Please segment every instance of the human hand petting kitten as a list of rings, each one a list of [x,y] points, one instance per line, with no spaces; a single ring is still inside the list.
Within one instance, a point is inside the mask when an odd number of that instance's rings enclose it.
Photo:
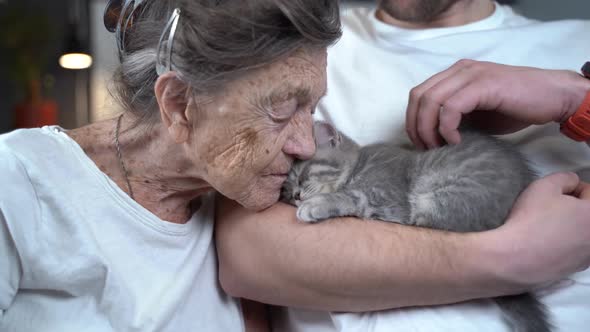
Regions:
[[[575,112],[590,89],[590,80],[572,71],[560,70],[547,70],[529,67],[522,67],[470,60],[461,60],[446,70],[431,77],[411,90],[406,116],[406,130],[413,143],[420,148],[432,148],[442,145],[445,141],[451,144],[460,143],[459,124],[463,118],[469,119],[471,124],[478,129],[483,129],[493,134],[505,134],[514,132],[534,124],[544,124],[552,122],[563,122]]]

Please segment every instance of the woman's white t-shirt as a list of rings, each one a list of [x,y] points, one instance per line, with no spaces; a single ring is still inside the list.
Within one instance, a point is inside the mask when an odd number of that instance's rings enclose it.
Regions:
[[[80,147],[58,127],[46,127],[38,129],[21,130],[0,136],[0,331],[60,331],[172,331],[244,331],[244,326],[238,302],[222,292],[217,279],[217,266],[213,235],[213,200],[211,194],[204,197],[200,208],[186,224],[175,224],[161,220],[131,199],[88,158]]]

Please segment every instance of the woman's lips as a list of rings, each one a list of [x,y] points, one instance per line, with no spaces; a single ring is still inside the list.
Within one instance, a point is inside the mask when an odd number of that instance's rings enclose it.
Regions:
[[[270,174],[267,176],[277,177],[286,178],[287,176],[287,174],[285,173],[278,173],[274,174]]]
[[[288,177],[286,173],[282,174],[271,174],[264,176],[266,177],[275,180],[281,184],[285,181],[286,181],[287,177]]]

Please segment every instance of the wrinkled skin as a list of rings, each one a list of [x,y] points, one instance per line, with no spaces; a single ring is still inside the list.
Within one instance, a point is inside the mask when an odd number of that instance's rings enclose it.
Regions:
[[[315,149],[312,130],[313,126],[312,114],[320,98],[326,93],[326,49],[319,51],[301,51],[292,56],[253,73],[232,83],[205,103],[194,107],[193,129],[189,143],[194,162],[200,169],[201,178],[228,198],[235,200],[246,208],[257,210],[266,208],[278,200],[281,186],[295,158],[306,159],[314,155]]]

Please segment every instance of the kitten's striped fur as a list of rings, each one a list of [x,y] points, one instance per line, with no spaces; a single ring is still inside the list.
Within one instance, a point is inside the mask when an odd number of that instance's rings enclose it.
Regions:
[[[536,177],[522,155],[509,144],[489,136],[472,131],[462,131],[462,144],[454,146],[449,145],[429,151],[416,151],[388,143],[377,144],[360,147],[354,142],[325,123],[315,123],[316,134],[327,131],[332,133],[326,144],[318,144],[318,150],[313,159],[295,163],[283,187],[282,196],[283,200],[298,206],[297,217],[303,222],[318,222],[324,219],[345,216],[373,219],[457,232],[483,231],[495,228],[503,224],[517,196]],[[531,294],[494,298],[515,332],[550,332],[551,328],[544,305]]]

